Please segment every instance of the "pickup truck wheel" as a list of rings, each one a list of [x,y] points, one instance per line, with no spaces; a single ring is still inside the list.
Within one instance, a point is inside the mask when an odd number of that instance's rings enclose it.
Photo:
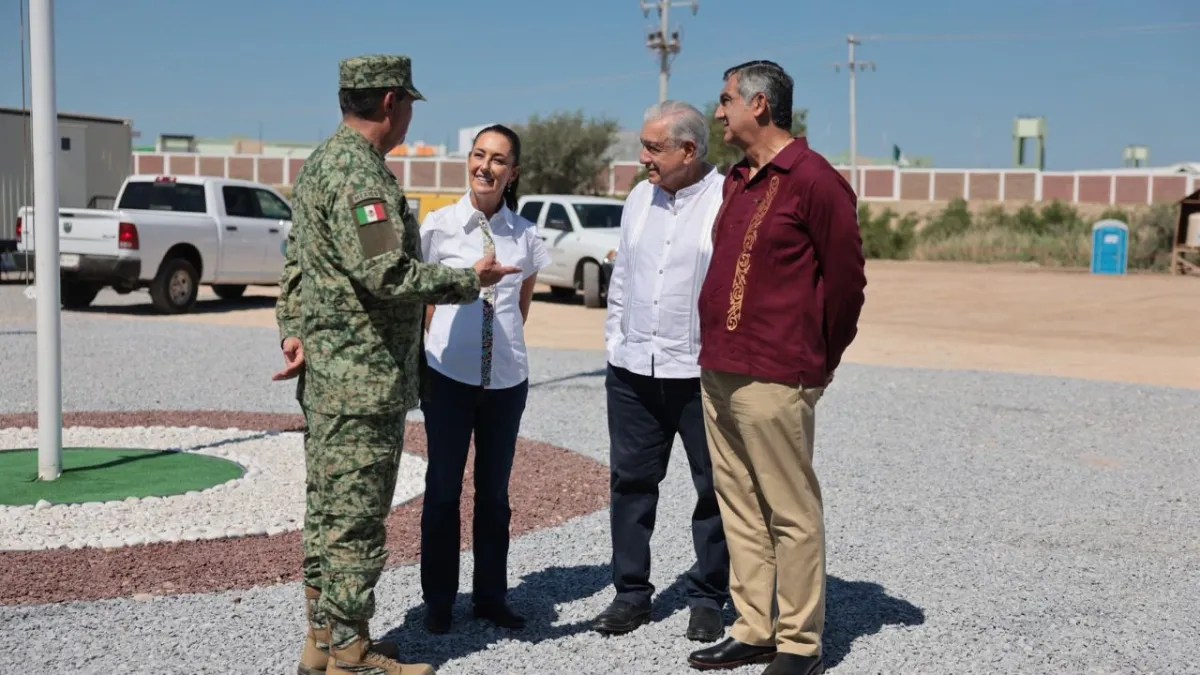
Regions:
[[[593,308],[603,307],[603,303],[601,295],[600,266],[594,262],[585,262],[582,269],[582,275],[584,298],[584,303],[586,307]]]
[[[151,283],[150,292],[153,304],[161,313],[186,313],[195,303],[198,291],[198,274],[194,266],[188,261],[182,258],[172,258],[163,263],[158,274]]]
[[[217,296],[223,299],[230,300],[242,297],[247,287],[246,285],[239,285],[217,284],[212,286],[212,289]]]
[[[93,302],[101,288],[100,284],[89,282],[73,280],[63,280],[60,287],[61,303],[65,309],[80,309],[85,308]]]

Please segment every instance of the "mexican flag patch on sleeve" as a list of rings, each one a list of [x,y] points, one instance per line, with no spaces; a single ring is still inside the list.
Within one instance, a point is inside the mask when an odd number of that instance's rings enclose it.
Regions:
[[[360,227],[387,220],[388,216],[385,204],[380,202],[355,207],[354,212],[355,218],[357,223]]]

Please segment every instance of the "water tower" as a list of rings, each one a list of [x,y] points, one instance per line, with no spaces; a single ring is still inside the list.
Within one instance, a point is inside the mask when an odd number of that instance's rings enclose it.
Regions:
[[[1043,171],[1045,167],[1045,144],[1047,131],[1045,117],[1031,117],[1023,116],[1016,119],[1014,125],[1014,166],[1018,168],[1027,168],[1026,153],[1026,141],[1031,140],[1036,142],[1037,148],[1036,164],[1032,167]]]
[[[1130,145],[1125,148],[1123,155],[1123,165],[1126,167],[1144,167],[1148,164],[1149,156],[1149,150],[1147,146],[1141,145]]]

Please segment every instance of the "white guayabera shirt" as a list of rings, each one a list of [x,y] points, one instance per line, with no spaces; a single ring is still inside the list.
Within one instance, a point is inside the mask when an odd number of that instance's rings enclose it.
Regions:
[[[723,176],[714,168],[697,183],[680,190],[673,196],[647,181],[640,182],[627,197],[622,214],[620,243],[608,290],[608,314],[606,322],[606,344],[609,363],[641,375],[665,378],[699,378],[700,327],[697,307],[699,295],[711,256],[713,223],[722,202]]]

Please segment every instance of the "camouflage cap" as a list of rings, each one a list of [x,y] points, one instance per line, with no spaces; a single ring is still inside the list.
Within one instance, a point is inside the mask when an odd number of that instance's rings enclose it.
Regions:
[[[412,95],[415,99],[422,100],[426,98],[413,86],[411,60],[408,56],[394,55],[368,55],[343,59],[339,65],[339,87],[349,89],[401,87]]]

